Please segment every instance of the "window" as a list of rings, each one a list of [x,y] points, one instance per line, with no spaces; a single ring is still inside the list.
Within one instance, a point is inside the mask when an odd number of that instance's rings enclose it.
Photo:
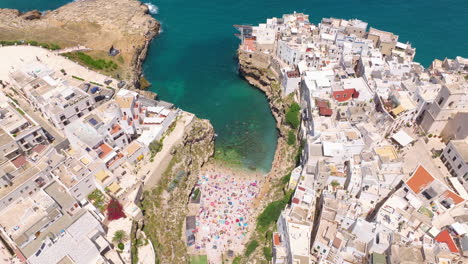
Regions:
[[[452,107],[454,103],[453,101],[449,103],[448,106],[448,107]]]
[[[463,166],[460,164],[456,167],[459,169]]]
[[[347,94],[344,94],[343,97],[346,98],[347,96]]]
[[[455,161],[457,157],[455,157],[457,156],[453,157],[452,161]]]
[[[447,153],[451,153],[451,149],[448,149]]]

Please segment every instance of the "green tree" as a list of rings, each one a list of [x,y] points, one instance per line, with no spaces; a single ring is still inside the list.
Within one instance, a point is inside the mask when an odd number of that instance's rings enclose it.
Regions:
[[[125,231],[123,230],[117,230],[114,234],[113,239],[112,237],[112,241],[116,243],[120,243],[125,242],[128,238],[128,237]]]

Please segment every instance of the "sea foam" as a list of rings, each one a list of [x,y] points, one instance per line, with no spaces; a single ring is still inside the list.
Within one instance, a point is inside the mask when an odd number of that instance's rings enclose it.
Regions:
[[[159,8],[155,5],[151,3],[145,3],[146,6],[147,4],[150,13],[154,15],[158,14],[158,12]]]

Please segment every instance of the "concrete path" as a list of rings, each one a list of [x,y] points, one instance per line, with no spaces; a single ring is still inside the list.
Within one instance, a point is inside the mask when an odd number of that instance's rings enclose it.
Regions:
[[[148,190],[156,186],[160,179],[170,162],[172,158],[171,152],[173,148],[179,144],[183,139],[184,134],[187,127],[192,121],[195,115],[183,112],[180,116],[173,131],[164,139],[163,144],[162,150],[158,153],[156,155],[153,162],[149,162],[141,171],[147,174],[147,175],[144,181],[144,189]]]
[[[62,54],[71,52],[86,51],[90,51],[91,49],[81,45],[78,46],[72,47],[71,47],[58,50],[53,53],[58,54]]]

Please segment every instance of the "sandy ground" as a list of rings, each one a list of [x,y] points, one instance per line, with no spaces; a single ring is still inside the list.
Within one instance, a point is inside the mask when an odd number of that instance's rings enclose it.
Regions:
[[[195,209],[197,213],[197,228],[196,241],[195,245],[189,248],[190,254],[206,254],[210,263],[221,263],[223,255],[226,256],[228,250],[232,250],[237,254],[241,254],[252,230],[255,226],[255,220],[253,216],[255,209],[254,202],[257,197],[265,176],[263,173],[251,171],[239,168],[231,168],[217,162],[211,162],[203,167],[199,177],[198,186],[202,193],[200,206]]]
[[[59,70],[64,69],[69,79],[74,75],[84,79],[87,81],[91,81],[103,84],[105,80],[109,79],[113,80],[110,86],[115,88],[118,82],[118,81],[107,76],[90,70],[66,58],[48,50],[42,48],[30,46],[9,46],[5,47],[0,47],[0,58],[2,58],[2,62],[0,64],[0,80],[9,80],[9,74],[21,68],[28,68],[31,70],[39,69],[38,65],[43,64],[47,65],[51,69],[55,69],[60,74]],[[65,76],[61,76],[61,78],[66,78]]]

